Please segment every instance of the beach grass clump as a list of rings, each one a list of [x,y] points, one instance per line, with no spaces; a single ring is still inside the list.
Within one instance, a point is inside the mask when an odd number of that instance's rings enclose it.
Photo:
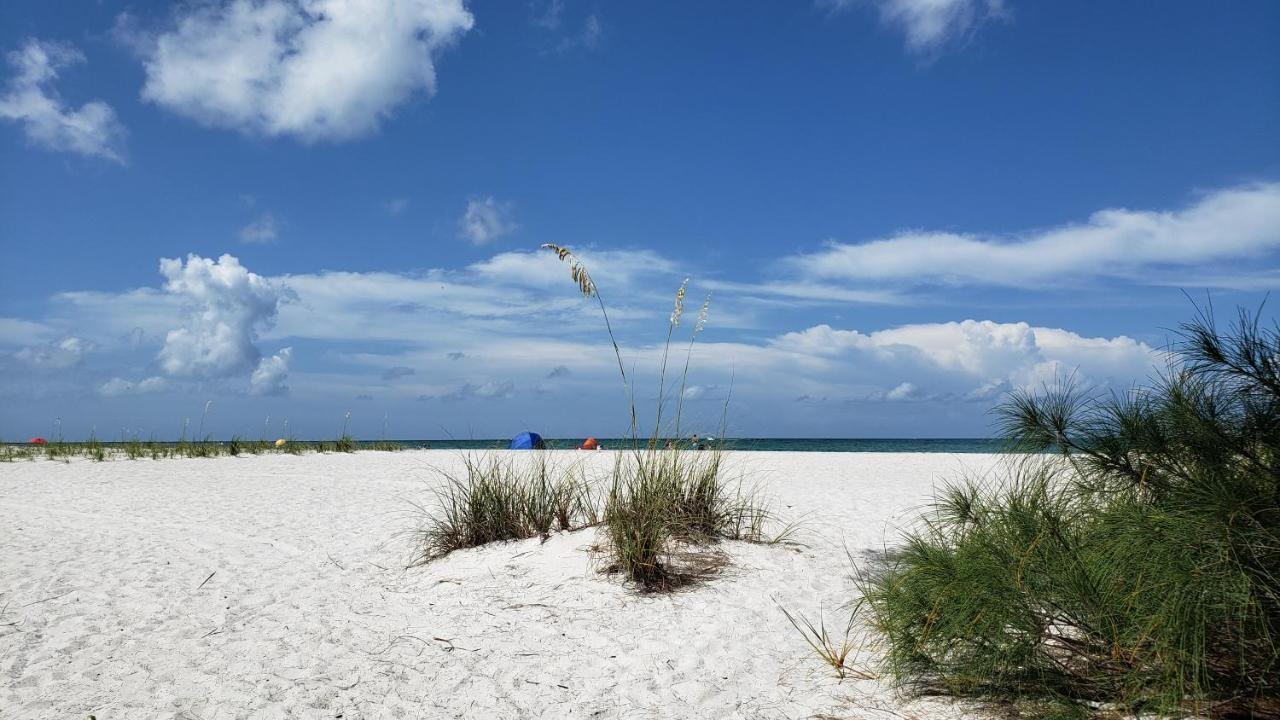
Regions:
[[[1151,386],[1111,397],[1082,392],[1069,385],[1041,394],[1017,393],[999,410],[1006,436],[1021,450],[1052,451],[1011,459],[1003,484],[963,482],[943,491],[887,567],[862,573],[863,607],[885,642],[887,668],[902,682],[920,689],[1025,701],[1044,712],[1064,708],[1087,714],[1099,706],[1127,713],[1280,718],[1280,330],[1263,328],[1244,312],[1230,329],[1220,332],[1204,314],[1183,327],[1174,351],[1178,364]]]
[[[705,328],[711,297],[705,299],[688,336],[682,372],[678,384],[667,377],[672,344],[683,317],[688,283],[687,278],[676,291],[661,355],[653,433],[645,440],[638,435],[638,415],[630,380],[600,290],[582,260],[566,247],[547,243],[541,247],[552,252],[567,265],[578,292],[598,305],[612,346],[629,407],[629,449],[618,458],[603,511],[607,542],[603,549],[609,560],[605,569],[620,572],[646,589],[669,589],[696,577],[714,563],[698,563],[699,552],[684,551],[693,546],[707,546],[721,539],[763,541],[770,514],[758,492],[743,492],[724,474],[723,453],[718,449],[688,451],[680,449],[680,432],[690,364],[695,341]],[[676,391],[674,412],[667,414],[669,392]],[[675,442],[662,443],[668,429]],[[723,437],[725,424],[722,417],[720,433]],[[714,553],[701,553],[704,560]]]
[[[36,448],[30,446],[5,444],[0,447],[0,462],[13,462],[21,460],[34,460],[37,454]]]
[[[604,546],[608,570],[619,572],[646,589],[669,589],[696,578],[712,565],[681,562],[696,557],[698,553],[677,553],[676,549],[709,545],[724,539],[758,542],[778,541],[765,535],[765,522],[772,516],[757,493],[741,491],[741,484],[728,478],[721,450],[691,451],[674,449],[642,450],[622,454],[616,462],[602,517],[608,543]]]
[[[574,530],[590,526],[598,521],[599,513],[593,502],[593,493],[582,475],[573,471],[557,472],[539,452],[530,462],[484,454],[463,456],[464,470],[459,474],[441,473],[444,483],[438,491],[434,509],[421,508],[426,519],[420,532],[421,544],[420,562],[436,559],[456,550],[497,542],[549,536],[551,532]]]

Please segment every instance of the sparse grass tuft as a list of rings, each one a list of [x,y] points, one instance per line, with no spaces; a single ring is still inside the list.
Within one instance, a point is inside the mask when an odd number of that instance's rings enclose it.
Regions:
[[[432,509],[420,508],[425,516],[424,526],[420,532],[421,546],[419,561],[424,562],[441,557],[456,550],[494,542],[548,536],[551,532],[578,529],[595,523],[599,515],[593,504],[590,488],[580,473],[569,471],[556,476],[556,470],[548,465],[543,455],[538,454],[527,463],[491,455],[468,455],[464,456],[464,473],[459,476],[443,474],[444,485],[437,491],[438,508]]]
[[[802,635],[806,642],[822,661],[832,668],[838,678],[843,681],[847,677],[865,680],[877,679],[877,675],[864,667],[856,665],[851,659],[859,656],[864,646],[863,642],[854,643],[854,628],[855,616],[851,614],[842,634],[838,640],[829,633],[825,625],[825,618],[821,617],[816,624],[804,615],[792,612],[779,605],[780,610],[795,629]]]

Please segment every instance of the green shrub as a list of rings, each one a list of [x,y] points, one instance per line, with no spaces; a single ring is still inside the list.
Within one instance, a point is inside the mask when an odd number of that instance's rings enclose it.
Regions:
[[[1054,452],[1011,457],[1003,487],[963,482],[944,491],[887,567],[862,574],[863,606],[886,643],[888,668],[900,681],[921,689],[1031,700],[1040,710],[1068,708],[1083,712],[1098,702],[1130,712],[1199,713],[1225,717],[1280,717],[1280,442],[1280,335],[1242,313],[1239,322],[1223,334],[1204,316],[1185,326],[1175,350],[1181,363],[1153,386],[1115,397],[1081,392],[1069,385],[1040,395],[1017,393],[998,411],[1013,449]]]

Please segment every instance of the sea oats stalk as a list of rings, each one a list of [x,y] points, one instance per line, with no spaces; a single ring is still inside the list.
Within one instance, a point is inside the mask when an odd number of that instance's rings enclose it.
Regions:
[[[661,436],[661,423],[662,413],[665,402],[665,378],[672,336],[681,319],[688,282],[686,277],[676,292],[673,310],[669,318],[668,333],[664,346],[661,365],[654,433],[651,439],[656,446]]]
[[[559,260],[569,265],[572,280],[576,283],[580,294],[587,298],[596,299],[601,311],[617,362],[622,380],[624,392],[628,398],[630,409],[630,425],[629,434],[634,441],[637,437],[637,415],[634,400],[634,394],[629,382],[616,338],[612,330],[611,324],[603,298],[585,266],[577,256],[567,248],[555,244],[547,243],[540,247],[551,251],[557,255]]]
[[[680,439],[680,425],[687,380],[692,351],[694,343],[704,329],[708,315],[711,293],[707,294],[700,309],[686,352],[686,360],[682,374],[680,390],[677,400],[677,409],[673,436]],[[723,437],[724,428],[723,423],[719,431]]]

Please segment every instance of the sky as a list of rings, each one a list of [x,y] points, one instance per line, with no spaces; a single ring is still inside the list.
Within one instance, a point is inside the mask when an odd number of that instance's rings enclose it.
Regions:
[[[577,0],[228,0],[68,3],[8,0],[0,15],[0,439],[243,436],[438,438],[501,438],[529,428],[557,438],[625,434],[630,396],[648,428],[662,399],[667,433],[678,411],[681,431],[761,437],[981,437],[993,433],[992,409],[1013,389],[1042,389],[1067,378],[1100,392],[1122,392],[1162,371],[1176,327],[1207,301],[1226,318],[1240,305],[1256,309],[1280,282],[1280,7],[1274,2],[1029,2],[1025,0],[856,0],[606,3]],[[624,386],[598,304],[580,295],[565,263],[541,244],[572,248],[599,288],[629,381]],[[681,317],[671,328],[676,294],[687,278]],[[1275,299],[1260,312],[1274,322]]]

